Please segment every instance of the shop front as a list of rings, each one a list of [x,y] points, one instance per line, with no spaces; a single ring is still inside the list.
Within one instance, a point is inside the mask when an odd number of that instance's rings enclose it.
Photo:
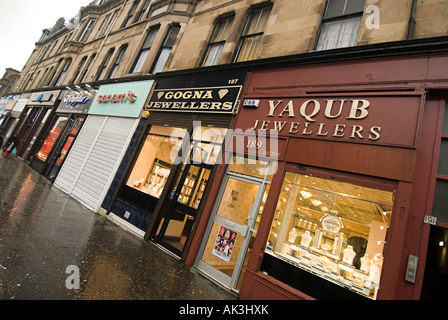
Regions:
[[[59,89],[54,91],[40,92],[32,93],[21,115],[16,128],[14,132],[17,136],[19,140],[17,147],[17,156],[28,162],[32,154],[35,147],[35,142],[40,140],[42,136],[46,131],[49,125],[48,119],[51,119],[55,111],[56,107],[59,103],[61,99],[61,92]]]
[[[137,127],[141,113],[154,82],[149,80],[104,85],[100,87],[88,111],[88,115],[59,172],[53,183],[56,187],[69,194],[89,209],[95,212],[99,211],[102,203]],[[71,131],[67,132],[70,139],[70,134],[74,135],[73,129],[78,130],[74,121]],[[67,144],[68,140],[60,144],[61,147]],[[69,101],[74,101],[70,97]]]
[[[219,72],[213,74],[200,72],[189,74],[162,77],[157,80],[157,85],[145,109],[147,118],[142,120],[141,137],[133,150],[129,150],[129,162],[123,164],[123,174],[117,178],[117,187],[110,190],[111,200],[103,205],[112,219],[132,230],[141,237],[150,240],[179,258],[185,257],[200,214],[214,177],[216,164],[221,162],[221,150],[227,131],[232,125],[244,79],[245,73]]]
[[[53,182],[57,175],[87,116],[88,111],[95,95],[97,91],[84,90],[80,91],[68,90],[65,94],[58,107],[56,113],[50,121],[50,125],[47,132],[43,137],[37,150],[30,160],[30,166],[48,179]]]
[[[377,59],[254,71],[249,80],[233,130],[232,137],[226,144],[227,163],[222,165],[222,175],[214,178],[222,183],[211,190],[198,229],[188,256],[185,262],[237,294],[242,299],[331,299],[365,300],[415,298],[421,289],[426,252],[425,245],[428,226],[423,220],[430,207],[420,210],[432,197],[428,185],[433,169],[424,162],[433,160],[434,126],[439,111],[445,108],[445,101],[433,87],[440,84],[433,79],[443,76],[437,71],[446,61],[438,56],[402,59]]]
[[[3,98],[3,104],[0,104],[0,128],[3,129],[3,136],[7,139],[10,135],[15,126],[12,124],[16,123],[16,119],[19,118],[21,112],[28,99],[19,99],[22,97],[19,95],[12,96],[8,96]]]

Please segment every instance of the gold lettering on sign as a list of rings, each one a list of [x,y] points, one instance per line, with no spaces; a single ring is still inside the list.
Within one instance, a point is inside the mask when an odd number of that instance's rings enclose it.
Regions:
[[[365,99],[332,99],[324,100],[311,99],[298,103],[294,100],[282,101],[284,100],[267,100],[268,112],[265,117],[269,118],[276,117],[283,120],[264,120],[256,119],[250,129],[264,131],[273,130],[274,132],[311,137],[321,137],[348,138],[354,140],[365,140],[376,141],[381,138],[381,126],[374,126],[367,128],[361,121],[365,119],[369,116],[370,101]],[[345,118],[348,122],[331,123],[317,121],[323,117],[330,120],[341,119]],[[290,119],[301,119],[304,121],[287,121]],[[352,124],[353,120],[357,122]]]

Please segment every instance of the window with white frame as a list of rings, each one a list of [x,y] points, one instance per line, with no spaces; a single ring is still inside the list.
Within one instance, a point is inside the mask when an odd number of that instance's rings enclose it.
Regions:
[[[103,75],[105,72],[111,59],[113,54],[115,50],[114,47],[107,52],[105,59],[104,59],[102,64],[99,70],[97,75],[96,80],[100,80]]]
[[[326,9],[322,22],[319,38],[316,46],[316,50],[326,50],[354,46],[356,45],[363,15],[365,0],[329,0]]]
[[[90,32],[92,29],[95,22],[95,19],[91,19],[85,24],[84,28],[81,29],[82,31],[78,39],[79,42],[82,42],[86,40],[90,33]]]
[[[149,6],[150,2],[150,0],[145,0],[143,5],[139,11],[139,13],[137,15],[136,22],[143,20],[146,12]]]
[[[90,58],[90,59],[84,71],[79,79],[79,82],[82,82],[86,76],[90,69],[96,57],[96,56],[95,52]]]
[[[116,73],[125,53],[128,46],[127,44],[121,47],[109,74],[107,78],[108,79],[112,79]]]
[[[264,33],[264,30],[271,12],[272,6],[265,6],[267,7],[257,8],[252,11],[247,20],[241,36],[235,57],[235,62],[252,60],[256,58],[256,55],[260,46],[262,37]]]
[[[157,72],[162,72],[167,62],[169,56],[174,45],[180,30],[180,26],[172,26],[169,31],[162,46],[162,47],[156,62],[153,68],[151,73],[154,74],[159,73]]]
[[[155,29],[150,30],[137,56],[131,71],[132,73],[136,73],[141,72],[144,63],[156,37],[159,29],[157,28],[153,28]]]
[[[98,38],[104,35],[104,32],[106,28],[106,26],[112,14],[110,12],[104,19],[100,27],[96,36],[96,38]]]
[[[135,0],[133,4],[123,24],[123,28],[129,26],[132,22],[132,20],[135,14],[137,8],[140,2],[140,0]]]
[[[81,73],[84,66],[87,60],[87,56],[83,57],[78,66],[75,76],[73,78],[73,83],[77,83],[75,82],[79,79],[78,78]],[[79,80],[81,80],[80,78]]]
[[[119,12],[119,10],[118,10],[116,11],[115,11],[112,17],[112,19],[110,19],[110,21],[106,30],[104,33],[104,35],[107,35],[109,33],[113,26],[118,16]]]
[[[223,18],[218,21],[216,25],[211,38],[207,47],[206,53],[202,65],[207,66],[217,65],[221,55],[223,49],[231,28],[233,22],[234,16]]]
[[[70,58],[68,58],[55,84],[55,86],[59,86],[62,82],[62,81],[67,73],[68,70],[72,62],[72,59]]]

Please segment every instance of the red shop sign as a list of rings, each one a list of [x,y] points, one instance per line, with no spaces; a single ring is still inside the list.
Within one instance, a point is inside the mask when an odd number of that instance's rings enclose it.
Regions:
[[[412,94],[367,96],[317,97],[247,99],[243,101],[243,107],[237,118],[234,128],[252,133],[276,134],[280,137],[290,137],[382,145],[412,148],[416,148],[418,139],[424,95],[420,93]]]

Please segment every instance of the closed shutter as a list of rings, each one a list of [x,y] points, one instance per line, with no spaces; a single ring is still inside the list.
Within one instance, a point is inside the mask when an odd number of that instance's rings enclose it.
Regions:
[[[89,116],[86,120],[62,167],[54,183],[56,187],[69,194],[71,193],[87,159],[92,149],[105,122],[106,118],[101,116]]]
[[[86,207],[91,210],[97,212],[108,190],[120,163],[127,148],[138,123],[138,119],[132,118],[106,117],[99,117],[103,119],[103,123],[99,125],[99,131],[91,142],[90,152],[81,159],[76,153],[73,158],[78,161],[79,171],[72,188],[70,192],[71,196],[80,202]],[[93,138],[92,133],[88,137]],[[79,147],[87,147],[82,144]],[[72,157],[72,151],[69,156]]]

